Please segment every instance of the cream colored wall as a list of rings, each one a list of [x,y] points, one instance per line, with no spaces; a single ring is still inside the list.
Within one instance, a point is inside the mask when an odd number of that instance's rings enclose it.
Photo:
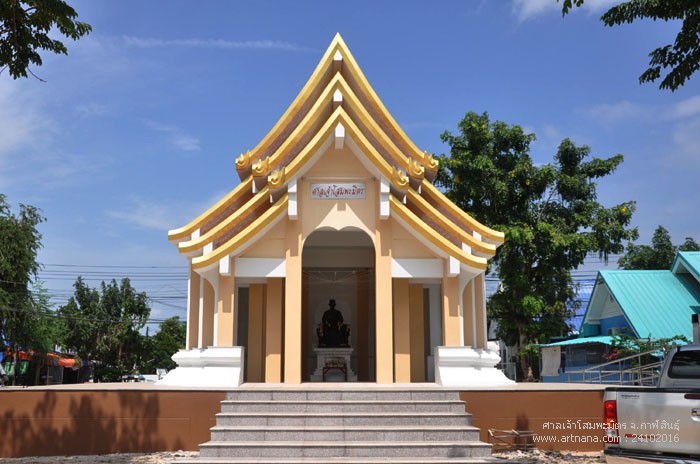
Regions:
[[[424,258],[434,258],[439,257],[421,243],[408,231],[396,221],[392,220],[392,229],[393,233],[392,248],[392,257],[397,259],[404,258],[413,258],[417,259]]]
[[[378,183],[350,150],[331,147],[311,169],[305,173],[303,178],[298,182],[298,199],[303,238],[305,238],[319,228],[327,228],[338,230],[349,227],[364,230],[373,240],[376,228],[378,201]],[[323,182],[364,182],[367,190],[367,197],[363,199],[331,200],[311,200],[311,184]]]
[[[283,220],[274,227],[257,242],[251,246],[237,257],[252,258],[285,258],[285,239],[286,221]]]

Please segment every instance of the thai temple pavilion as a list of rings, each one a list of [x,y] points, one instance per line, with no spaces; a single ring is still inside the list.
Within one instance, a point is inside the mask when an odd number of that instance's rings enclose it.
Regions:
[[[439,165],[432,156],[416,147],[394,120],[371,87],[340,35],[336,35],[311,77],[277,123],[255,148],[242,154],[234,163],[241,183],[189,224],[169,232],[169,239],[189,262],[189,280],[186,349],[173,355],[178,365],[161,383],[188,386],[236,386],[244,382],[298,384],[311,381],[351,381],[389,383],[430,382],[449,386],[496,385],[510,382],[494,366],[500,361],[497,352],[488,350],[484,276],[488,260],[504,240],[503,234],[476,221],[447,199],[433,184]],[[330,330],[340,333],[338,344],[321,342]],[[327,317],[330,305],[341,314],[329,323]]]

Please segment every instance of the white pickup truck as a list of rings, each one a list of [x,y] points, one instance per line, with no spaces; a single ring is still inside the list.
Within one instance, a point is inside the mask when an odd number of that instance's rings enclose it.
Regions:
[[[672,348],[663,365],[659,382],[657,388],[631,387],[610,387],[606,389],[604,398],[605,446],[607,464],[657,463],[672,464],[700,464],[700,344]]]

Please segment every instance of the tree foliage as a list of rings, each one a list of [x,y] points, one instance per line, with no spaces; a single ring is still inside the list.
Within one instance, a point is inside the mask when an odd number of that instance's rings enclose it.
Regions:
[[[470,111],[459,124],[459,134],[443,133],[441,139],[450,146],[450,156],[441,155],[440,159],[442,168],[436,180],[450,199],[481,222],[505,233],[505,244],[500,247],[494,260],[502,286],[489,300],[489,316],[499,322],[498,335],[509,344],[524,347],[530,343],[545,342],[549,337],[568,333],[567,321],[576,304],[571,271],[581,265],[588,254],[594,251],[606,259],[609,254],[623,251],[623,241],[636,239],[636,229],[627,228],[636,205],[630,201],[607,209],[596,201],[596,180],[611,174],[623,160],[622,154],[607,159],[589,158],[591,148],[576,145],[567,138],[562,141],[552,163],[537,166],[530,156],[530,145],[535,139],[535,134],[526,134],[521,127],[498,121],[491,122],[487,113],[479,115]]]
[[[19,215],[13,214],[5,196],[0,193],[0,310],[0,341],[14,350],[34,348],[31,344],[32,334],[31,326],[33,322],[33,303],[32,292],[30,288],[41,266],[37,261],[37,255],[41,245],[41,235],[36,227],[45,220],[36,207],[20,204]]]
[[[132,287],[128,278],[123,279],[119,285],[114,279],[108,284],[102,283],[99,291],[88,286],[82,279],[78,278],[74,285],[75,292],[66,305],[59,308],[58,313],[65,323],[64,332],[63,347],[73,351],[83,359],[93,360],[97,366],[95,376],[98,381],[117,381],[121,376],[137,370],[141,362],[143,347],[142,337],[139,332],[145,325],[150,314],[148,299],[144,292],[138,292]]]
[[[649,68],[640,75],[639,83],[654,82],[661,78],[662,72],[668,69],[667,74],[662,78],[659,88],[674,91],[683,85],[700,67],[700,3],[696,0],[628,0],[614,6],[602,15],[601,19],[606,26],[613,26],[636,21],[642,19],[669,21],[677,20],[682,21],[681,29],[678,33],[673,44],[669,44],[655,49],[650,54]],[[565,16],[572,8],[581,6],[585,0],[562,0],[562,12]]]
[[[45,50],[58,54],[67,54],[67,49],[62,41],[49,37],[51,31],[58,31],[65,37],[76,40],[92,31],[91,25],[77,20],[78,13],[63,0],[0,0],[0,72],[7,68],[13,78],[27,77],[27,72],[32,73],[29,67],[33,64],[39,66],[43,63],[38,50]]]
[[[651,246],[647,245],[636,245],[632,243],[628,243],[625,255],[620,258],[618,265],[621,269],[634,270],[667,270],[671,268],[677,251],[700,251],[700,245],[691,237],[686,237],[685,241],[681,246],[677,247],[672,244],[671,238],[669,232],[663,226],[659,225],[653,234]]]
[[[170,370],[176,368],[176,363],[171,359],[173,354],[185,347],[186,335],[186,326],[182,324],[178,317],[174,316],[162,322],[158,332],[147,341],[142,368],[142,372],[154,372],[159,368],[164,368]]]

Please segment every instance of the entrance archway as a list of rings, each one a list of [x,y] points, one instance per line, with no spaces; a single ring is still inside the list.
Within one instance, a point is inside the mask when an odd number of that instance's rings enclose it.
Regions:
[[[351,360],[351,368],[357,375],[358,381],[375,382],[375,279],[374,275],[375,253],[373,241],[365,232],[354,228],[346,228],[339,231],[331,229],[320,229],[315,231],[305,240],[302,255],[303,290],[302,295],[303,328],[302,332],[302,374],[304,381],[309,381],[317,363],[315,349],[318,345],[316,329],[329,305],[329,300],[334,299],[338,309],[343,315],[345,323],[351,325],[350,345],[353,349]]]

